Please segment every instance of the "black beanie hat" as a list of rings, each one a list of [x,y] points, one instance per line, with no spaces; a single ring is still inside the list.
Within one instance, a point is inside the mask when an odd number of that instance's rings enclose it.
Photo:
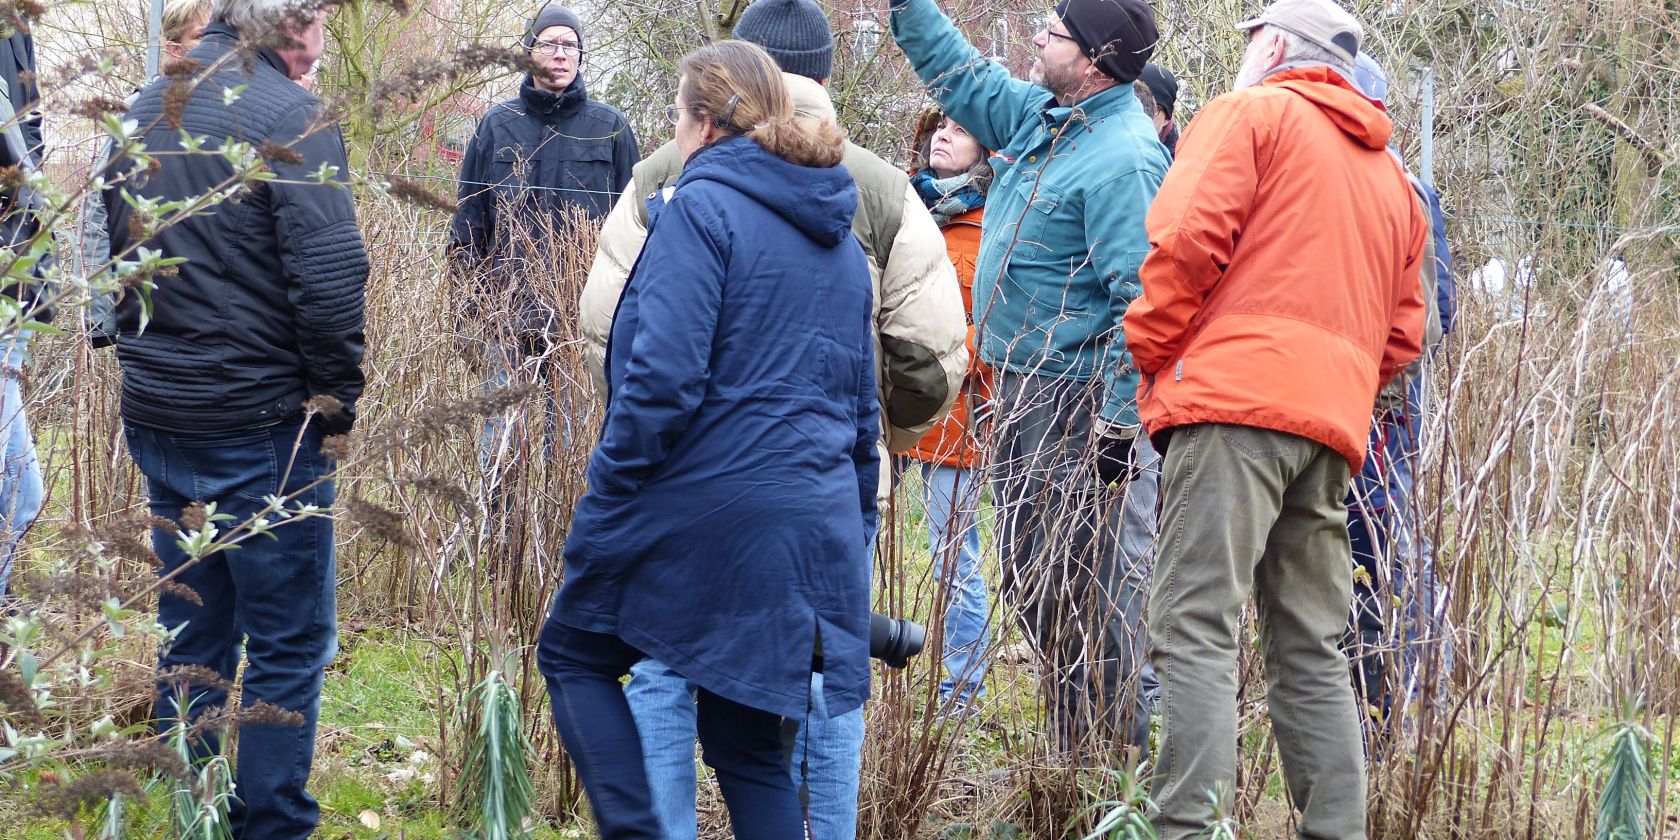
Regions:
[[[537,35],[549,27],[559,25],[570,27],[577,35],[580,45],[582,41],[582,28],[578,17],[573,11],[557,2],[551,2],[544,5],[528,22],[528,26],[523,39],[523,47],[529,51],[534,45]]]
[[[1158,35],[1152,7],[1143,0],[1059,0],[1054,10],[1074,40],[1100,71],[1122,84],[1129,84],[1136,81],[1156,46]]]
[[[829,78],[835,45],[827,16],[819,6],[810,0],[754,0],[741,15],[733,31],[733,37],[753,43],[765,49],[783,71],[820,81]]]
[[[1142,70],[1139,78],[1150,90],[1164,116],[1168,119],[1172,119],[1180,83],[1171,72],[1156,64],[1148,63]]]

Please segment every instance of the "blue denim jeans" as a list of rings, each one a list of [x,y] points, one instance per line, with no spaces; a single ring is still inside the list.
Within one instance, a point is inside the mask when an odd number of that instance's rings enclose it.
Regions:
[[[539,647],[539,666],[547,681],[557,727],[585,786],[603,840],[664,840],[677,835],[666,831],[654,808],[651,781],[641,754],[639,728],[619,681],[644,654],[615,636],[576,629],[550,618],[544,629]],[[783,840],[800,837],[802,821],[797,793],[787,773],[780,716],[736,703],[701,689],[690,707],[706,763],[714,770],[727,805],[734,836],[746,840]],[[686,743],[691,777],[693,734]],[[690,786],[689,821],[692,833],[693,798]]]
[[[1354,562],[1363,569],[1355,584],[1355,619],[1350,636],[1356,684],[1367,705],[1388,712],[1396,698],[1389,691],[1398,688],[1400,700],[1438,698],[1453,658],[1445,617],[1446,592],[1436,573],[1432,548],[1422,529],[1421,508],[1414,491],[1422,422],[1421,388],[1415,388],[1405,410],[1393,412],[1372,424],[1367,463],[1354,479],[1347,498],[1349,534]],[[1398,674],[1386,679],[1384,651],[1397,649]],[[1391,600],[1397,607],[1385,611],[1384,603]],[[1401,626],[1389,627],[1390,617]]]
[[[630,668],[632,678],[624,693],[635,719],[652,796],[652,805],[666,840],[693,840],[697,837],[696,772],[693,752],[696,735],[696,690],[681,675],[655,660],[645,659]],[[822,693],[821,673],[812,675],[812,714],[801,726],[793,747],[790,778],[796,787],[808,778],[812,837],[816,840],[852,840],[856,837],[857,804],[865,723],[863,708],[829,719]]]
[[[940,686],[941,701],[972,702],[984,694],[983,682],[989,651],[989,597],[981,567],[981,534],[977,515],[982,487],[979,475],[974,471],[922,462],[920,468],[925,490],[924,502],[931,555],[945,594],[943,657],[946,675]]]
[[[170,593],[159,597],[158,622],[181,631],[160,656],[161,669],[192,665],[208,667],[230,682],[236,675],[244,643],[243,708],[263,702],[301,715],[303,723],[245,724],[239,727],[236,769],[237,799],[229,811],[234,836],[243,840],[301,840],[312,835],[319,818],[319,805],[306,789],[312,761],[324,669],[337,650],[333,521],[324,517],[308,517],[278,524],[270,537],[248,539],[237,550],[220,551],[190,565],[173,532],[154,528],[153,545],[166,573],[176,572],[175,582],[193,590],[201,604]],[[213,433],[188,433],[124,424],[128,448],[148,482],[151,513],[175,522],[193,501],[213,502],[234,520],[220,523],[225,532],[265,508],[264,496],[300,493],[295,503],[329,508],[336,498],[332,480],[318,481],[333,468],[320,451],[322,435],[313,428],[300,435],[300,420],[269,427]],[[211,687],[191,686],[187,708],[177,708],[174,689],[160,682],[159,730],[168,730],[178,717],[191,717],[227,703],[226,691]],[[213,733],[201,744],[203,758],[220,751],[220,737]]]
[[[17,338],[6,344],[0,370],[5,382],[0,397],[0,443],[4,448],[3,472],[0,476],[0,606],[5,603],[13,564],[23,537],[41,511],[44,492],[41,471],[26,414],[18,379],[26,357],[26,339]]]

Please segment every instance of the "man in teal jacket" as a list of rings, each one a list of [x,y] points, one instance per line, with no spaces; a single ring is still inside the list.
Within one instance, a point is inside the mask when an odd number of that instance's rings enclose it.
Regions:
[[[1001,512],[1002,590],[1050,669],[1045,682],[1058,743],[1070,760],[1083,762],[1109,748],[1146,745],[1149,715],[1134,685],[1145,658],[1141,613],[1147,590],[1159,459],[1137,430],[1136,381],[1119,324],[1129,304],[1140,292],[1138,269],[1150,248],[1143,220],[1170,162],[1132,88],[1158,39],[1152,9],[1142,0],[1062,0],[1033,41],[1039,50],[1030,82],[1018,80],[972,47],[931,0],[892,0],[892,29],[896,40],[943,109],[989,150],[994,171],[975,278],[974,311],[983,359],[997,371],[994,495]]]

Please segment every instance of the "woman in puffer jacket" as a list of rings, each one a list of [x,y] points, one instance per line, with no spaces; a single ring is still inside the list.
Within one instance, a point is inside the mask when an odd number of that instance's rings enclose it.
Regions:
[[[650,208],[650,234],[622,295],[606,352],[607,412],[565,549],[565,579],[542,635],[539,654],[558,728],[577,766],[604,838],[659,838],[638,735],[619,681],[638,660],[650,655],[698,687],[698,729],[706,762],[716,770],[736,837],[782,840],[803,836],[801,809],[782,748],[781,723],[807,714],[815,651],[822,650],[825,700],[831,715],[859,708],[868,693],[869,562],[876,512],[878,418],[869,265],[849,226],[857,203],[854,181],[840,165],[844,139],[835,125],[797,117],[780,71],[761,47],[725,40],[685,57],[676,104],[667,109],[686,160],[681,176]]]
[[[961,713],[981,695],[989,644],[990,599],[981,570],[980,531],[977,514],[983,486],[980,458],[984,447],[985,422],[980,419],[991,399],[989,373],[975,351],[972,294],[986,193],[993,175],[984,148],[961,126],[936,109],[923,116],[918,128],[915,146],[922,168],[912,174],[911,182],[941,228],[951,262],[955,266],[969,319],[968,338],[971,362],[962,390],[949,415],[906,454],[918,463],[923,480],[927,528],[934,567],[945,590],[943,660],[947,675],[940,685],[940,696],[947,713]]]

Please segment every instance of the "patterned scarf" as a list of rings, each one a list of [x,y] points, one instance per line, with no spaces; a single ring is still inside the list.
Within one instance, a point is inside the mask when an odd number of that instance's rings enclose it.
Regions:
[[[912,176],[911,182],[939,226],[943,227],[953,219],[983,206],[985,201],[985,195],[973,185],[973,174],[966,172],[944,179],[936,178],[931,169],[925,169]]]

